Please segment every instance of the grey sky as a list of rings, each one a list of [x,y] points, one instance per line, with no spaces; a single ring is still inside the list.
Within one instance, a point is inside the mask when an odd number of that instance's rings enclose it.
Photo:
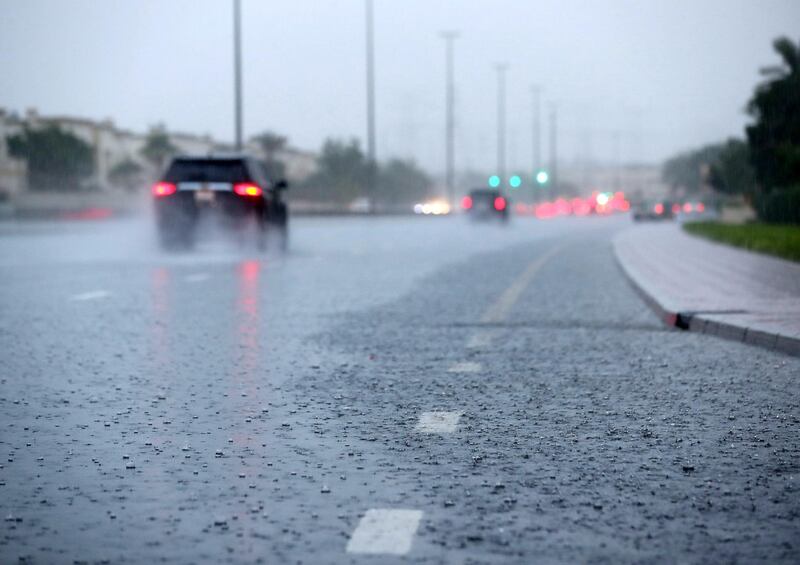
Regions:
[[[754,0],[604,1],[576,0],[375,0],[378,157],[411,156],[433,171],[443,169],[444,51],[438,30],[453,28],[462,32],[456,44],[457,165],[492,170],[495,160],[496,61],[508,61],[509,163],[512,168],[528,168],[531,159],[530,84],[542,83],[545,100],[559,103],[560,155],[566,160],[613,158],[613,132],[620,131],[622,158],[627,161],[657,161],[680,149],[740,134],[746,118],[741,111],[763,66],[777,61],[770,44],[777,35],[800,36],[800,0]],[[233,139],[230,0],[0,0],[0,106],[21,112],[33,105],[43,113],[114,119],[118,125],[139,130],[162,120],[170,128]],[[365,136],[364,5],[363,0],[243,0],[245,134],[250,135],[269,128],[286,134],[295,146],[316,149],[325,137]]]

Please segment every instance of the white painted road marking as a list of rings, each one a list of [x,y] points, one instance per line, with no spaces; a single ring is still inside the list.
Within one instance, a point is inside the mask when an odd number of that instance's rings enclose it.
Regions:
[[[94,290],[96,291],[91,291],[74,295],[70,297],[70,300],[77,301],[82,301],[98,299],[105,298],[111,295],[111,293],[107,291],[103,290]]]
[[[564,247],[564,243],[550,250],[532,262],[512,283],[503,293],[485,312],[481,319],[481,323],[496,323],[505,320],[522,293],[529,285],[535,276],[542,267]]]
[[[422,433],[451,433],[455,432],[459,420],[463,412],[439,411],[431,411],[429,412],[424,412],[420,415],[419,420],[415,427],[415,430]]]
[[[183,278],[187,282],[193,283],[202,282],[209,279],[211,277],[206,273],[197,273],[191,274]]]
[[[458,362],[449,368],[447,372],[458,373],[467,373],[480,372],[482,368],[481,364],[474,362]]]
[[[493,338],[493,333],[488,331],[482,331],[470,336],[466,346],[468,348],[482,348],[490,346]]]
[[[381,554],[404,555],[410,551],[413,539],[423,515],[423,511],[400,509],[369,509],[362,518],[351,536],[346,549],[347,553],[364,554]]]

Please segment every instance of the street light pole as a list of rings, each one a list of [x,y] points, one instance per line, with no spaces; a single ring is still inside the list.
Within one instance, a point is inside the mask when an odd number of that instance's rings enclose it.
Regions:
[[[494,65],[498,76],[497,122],[497,168],[500,179],[500,184],[501,190],[507,180],[506,177],[506,102],[506,72],[508,68],[507,64],[503,63]]]
[[[446,169],[446,180],[447,196],[451,206],[454,206],[455,200],[454,171],[454,82],[453,47],[454,41],[458,36],[458,32],[454,31],[443,31],[440,36],[445,40],[446,50],[446,114],[445,137]]]
[[[234,24],[234,92],[235,116],[235,146],[237,151],[242,151],[242,106],[241,83],[241,36],[240,21],[241,11],[240,0],[233,0]]]
[[[550,176],[551,196],[556,196],[558,189],[558,165],[557,142],[557,107],[555,103],[551,103],[550,108]]]
[[[365,0],[366,24],[366,72],[367,94],[367,145],[368,161],[367,174],[369,211],[374,213],[374,205],[376,174],[375,125],[374,59],[373,18],[373,0]]]
[[[540,100],[541,88],[538,84],[531,87],[532,101],[532,173],[534,177],[541,168],[541,145]]]

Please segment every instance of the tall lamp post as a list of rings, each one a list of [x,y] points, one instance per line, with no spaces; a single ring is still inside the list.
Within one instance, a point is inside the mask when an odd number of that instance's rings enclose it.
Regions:
[[[240,27],[241,13],[241,9],[240,0],[233,0],[234,48],[234,93],[235,115],[235,146],[237,151],[242,151],[242,103],[241,84],[242,80],[241,63],[241,31]]]
[[[554,197],[557,195],[558,187],[558,165],[557,142],[558,133],[557,118],[557,107],[555,103],[551,101],[550,106],[550,178],[551,196]]]
[[[440,35],[445,40],[446,54],[446,113],[445,136],[446,180],[447,197],[452,207],[455,205],[454,160],[454,83],[453,50],[454,41],[459,35],[457,31],[443,31]]]
[[[501,190],[507,181],[506,176],[506,73],[509,65],[503,63],[495,64],[495,69],[497,73],[498,79],[497,110],[497,169],[500,180],[500,186]]]
[[[375,129],[375,104],[374,71],[373,4],[373,0],[365,0],[366,26],[366,76],[367,98],[367,151],[368,155],[367,174],[369,211],[374,214],[375,208],[374,200],[375,196],[376,170]]]

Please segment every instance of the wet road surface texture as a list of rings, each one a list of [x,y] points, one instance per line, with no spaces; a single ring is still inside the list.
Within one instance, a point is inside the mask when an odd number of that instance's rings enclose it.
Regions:
[[[471,226],[461,218],[296,219],[290,254],[260,254],[211,237],[191,253],[163,254],[156,249],[148,223],[138,220],[86,225],[27,224],[0,229],[0,512],[0,562],[258,562],[269,563],[798,562],[800,558],[800,360],[749,346],[664,328],[629,286],[614,259],[610,239],[630,222],[625,218],[595,218]]]

